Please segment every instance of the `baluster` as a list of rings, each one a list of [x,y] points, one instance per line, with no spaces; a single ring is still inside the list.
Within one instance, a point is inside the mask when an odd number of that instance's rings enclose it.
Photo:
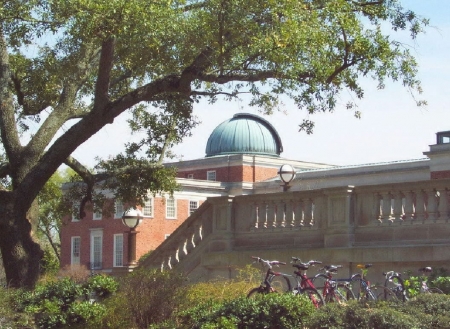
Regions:
[[[404,208],[403,204],[404,196],[402,192],[398,191],[394,193],[394,204],[393,208],[394,222],[397,223],[401,223],[403,222]]]
[[[196,224],[194,233],[195,232],[193,236],[193,242],[194,246],[197,246],[202,240],[202,225],[197,225]]]
[[[263,228],[267,228],[268,227],[267,210],[267,205],[264,201],[263,204],[259,207],[258,208],[259,215],[260,219],[263,224]]]
[[[267,210],[267,220],[268,224],[270,223],[271,228],[276,227],[275,209],[275,204],[274,202],[270,202],[268,205]]]
[[[425,219],[425,213],[426,209],[425,204],[424,192],[421,190],[417,191],[416,190],[415,216],[414,216],[417,223],[423,223],[423,222]]]
[[[381,205],[381,221],[384,222],[390,221],[388,222],[392,223],[393,222],[392,209],[392,196],[389,192],[382,194]]]
[[[439,198],[438,201],[438,205],[439,221],[442,222],[447,222],[449,218],[449,203],[447,189],[443,188],[438,191]]]
[[[304,214],[304,225],[312,226],[313,225],[312,220],[313,219],[312,214],[312,200],[310,199],[305,199],[304,202],[305,207]]]
[[[257,203],[254,203],[252,206],[251,215],[252,221],[254,224],[253,228],[254,230],[259,228],[260,224],[259,212],[259,208]]]
[[[434,189],[424,192],[426,197],[427,197],[426,208],[427,216],[427,220],[434,222],[436,221],[437,217],[437,200],[436,191]]]
[[[172,269],[172,263],[171,265],[172,256],[169,256],[167,262],[169,270],[170,269]]]
[[[414,220],[415,207],[414,206],[414,192],[410,191],[406,192],[405,193],[405,203],[404,208],[405,216],[404,221],[413,222]]]
[[[298,200],[295,207],[295,223],[300,227],[304,225],[304,217],[303,206],[303,202],[302,200]]]
[[[294,207],[293,200],[289,200],[286,204],[286,208],[285,219],[286,222],[290,227],[294,227],[295,225],[295,221],[293,209]]]
[[[276,205],[276,221],[278,226],[283,228],[286,226],[285,213],[285,206],[286,208],[284,201],[278,201]]]
[[[382,199],[381,194],[377,193],[375,194],[374,195],[374,200],[373,204],[374,206],[373,210],[374,216],[375,219],[378,224],[382,223],[382,218],[381,220],[382,214],[381,208],[382,206]]]

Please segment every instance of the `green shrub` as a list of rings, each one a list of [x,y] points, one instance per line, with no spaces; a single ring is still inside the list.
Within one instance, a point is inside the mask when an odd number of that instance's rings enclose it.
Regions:
[[[184,287],[185,279],[179,274],[173,271],[168,271],[162,272],[159,270],[137,269],[131,273],[122,280],[117,297],[123,301],[122,307],[127,308],[128,318],[132,323],[139,328],[147,328],[151,324],[162,322],[170,318],[174,312],[178,311],[178,306],[185,297],[185,291]]]
[[[433,287],[439,288],[441,290],[446,294],[450,294],[450,277],[446,276],[442,276],[440,277],[436,277],[438,278],[432,280],[430,286]]]
[[[370,329],[374,328],[381,329],[405,329],[418,328],[418,322],[414,317],[399,311],[390,304],[382,302],[374,303],[369,305],[353,301],[345,305],[333,303],[328,304],[315,312],[311,317],[306,327],[313,329],[331,328],[336,329]]]
[[[87,323],[91,321],[96,321],[101,318],[106,314],[106,309],[104,305],[97,303],[91,303],[87,301],[72,304],[68,312],[68,322],[72,324],[81,324],[85,325]]]
[[[90,277],[83,286],[87,292],[91,292],[95,294],[97,298],[102,299],[108,297],[112,294],[117,291],[119,284],[113,277],[105,275],[100,274]]]
[[[42,274],[51,275],[53,276],[57,274],[59,270],[60,266],[59,259],[55,256],[54,252],[47,248],[48,249],[44,249],[44,254],[40,264]]]
[[[270,294],[268,295],[263,295],[259,298],[250,299],[245,297],[241,297],[221,303],[208,302],[190,309],[184,312],[180,313],[180,322],[183,328],[271,328],[289,329],[290,328],[302,328],[308,318],[315,310],[313,306],[306,296],[296,296],[289,294]]]

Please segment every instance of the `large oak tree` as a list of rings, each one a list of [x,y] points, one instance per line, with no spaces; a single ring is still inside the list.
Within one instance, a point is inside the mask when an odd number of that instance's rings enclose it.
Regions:
[[[92,199],[92,185],[99,179],[105,180],[111,172],[115,175],[109,186],[124,200],[140,199],[149,188],[152,192],[174,189],[173,171],[169,175],[160,163],[170,146],[180,141],[195,123],[192,117],[192,106],[200,97],[207,97],[214,101],[219,97],[232,98],[244,93],[252,95],[250,104],[270,113],[280,96],[293,98],[300,109],[310,113],[333,110],[341,91],[352,92],[355,100],[364,97],[360,82],[364,76],[374,78],[382,88],[386,79],[397,80],[411,90],[420,91],[415,60],[404,45],[386,34],[387,28],[410,31],[413,39],[427,22],[404,8],[394,0],[67,0],[4,0],[0,9],[0,127],[1,133],[0,164],[0,246],[9,285],[33,287],[37,279],[42,251],[33,238],[34,205],[39,192],[61,164],[65,163],[77,171],[87,182],[84,201]],[[101,163],[101,173],[95,176],[70,155],[82,144],[126,110],[132,113],[131,129],[145,129],[148,135],[139,142],[127,145],[125,153]],[[305,120],[299,127],[309,132],[314,123]],[[23,138],[31,122],[36,128]]]

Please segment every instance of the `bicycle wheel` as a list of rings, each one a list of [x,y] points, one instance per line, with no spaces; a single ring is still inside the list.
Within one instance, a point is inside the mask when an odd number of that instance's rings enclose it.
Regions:
[[[440,294],[444,294],[443,291],[438,288],[428,288],[428,289],[427,293]]]
[[[324,299],[326,304],[331,303],[345,304],[347,301],[346,297],[342,294],[342,292],[337,289],[337,286],[336,288],[331,290],[325,297]]]
[[[393,301],[397,301],[399,300],[396,295],[395,292],[383,286],[374,286],[370,287],[370,289],[375,295],[376,296],[376,300]]]
[[[256,297],[265,295],[267,293],[263,287],[255,287],[250,290],[247,295],[247,298],[256,298]]]
[[[337,290],[339,290],[340,294],[342,294],[345,298],[347,301],[356,299],[354,293],[349,284],[345,283],[338,283]]]
[[[301,293],[306,295],[313,304],[315,308],[318,308],[324,305],[325,303],[323,298],[321,294],[314,288],[310,287],[307,287],[303,289],[302,288]]]
[[[282,293],[286,292],[290,292],[292,290],[290,281],[288,277],[282,276],[276,276],[272,279],[271,283],[271,287],[272,287],[274,291]]]
[[[311,278],[311,280],[313,283],[318,292],[322,294],[322,295],[324,298],[323,294],[324,290],[325,282],[329,279],[327,275],[320,273]]]
[[[403,280],[401,277],[395,275],[390,277],[385,280],[385,282],[384,286],[388,289],[394,292],[394,293],[398,299],[402,301],[406,301],[406,291]]]

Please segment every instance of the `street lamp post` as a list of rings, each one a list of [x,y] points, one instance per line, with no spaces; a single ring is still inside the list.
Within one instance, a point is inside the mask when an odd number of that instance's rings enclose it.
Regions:
[[[141,212],[138,209],[130,208],[125,211],[122,217],[122,221],[124,225],[130,228],[128,239],[128,267],[134,267],[137,265],[136,258],[136,237],[137,233],[136,228],[140,223],[143,217]]]
[[[280,177],[280,178],[284,184],[282,185],[284,193],[285,192],[289,190],[291,186],[289,185],[294,179],[296,174],[295,170],[291,165],[285,164],[280,167],[280,168],[278,173]]]

